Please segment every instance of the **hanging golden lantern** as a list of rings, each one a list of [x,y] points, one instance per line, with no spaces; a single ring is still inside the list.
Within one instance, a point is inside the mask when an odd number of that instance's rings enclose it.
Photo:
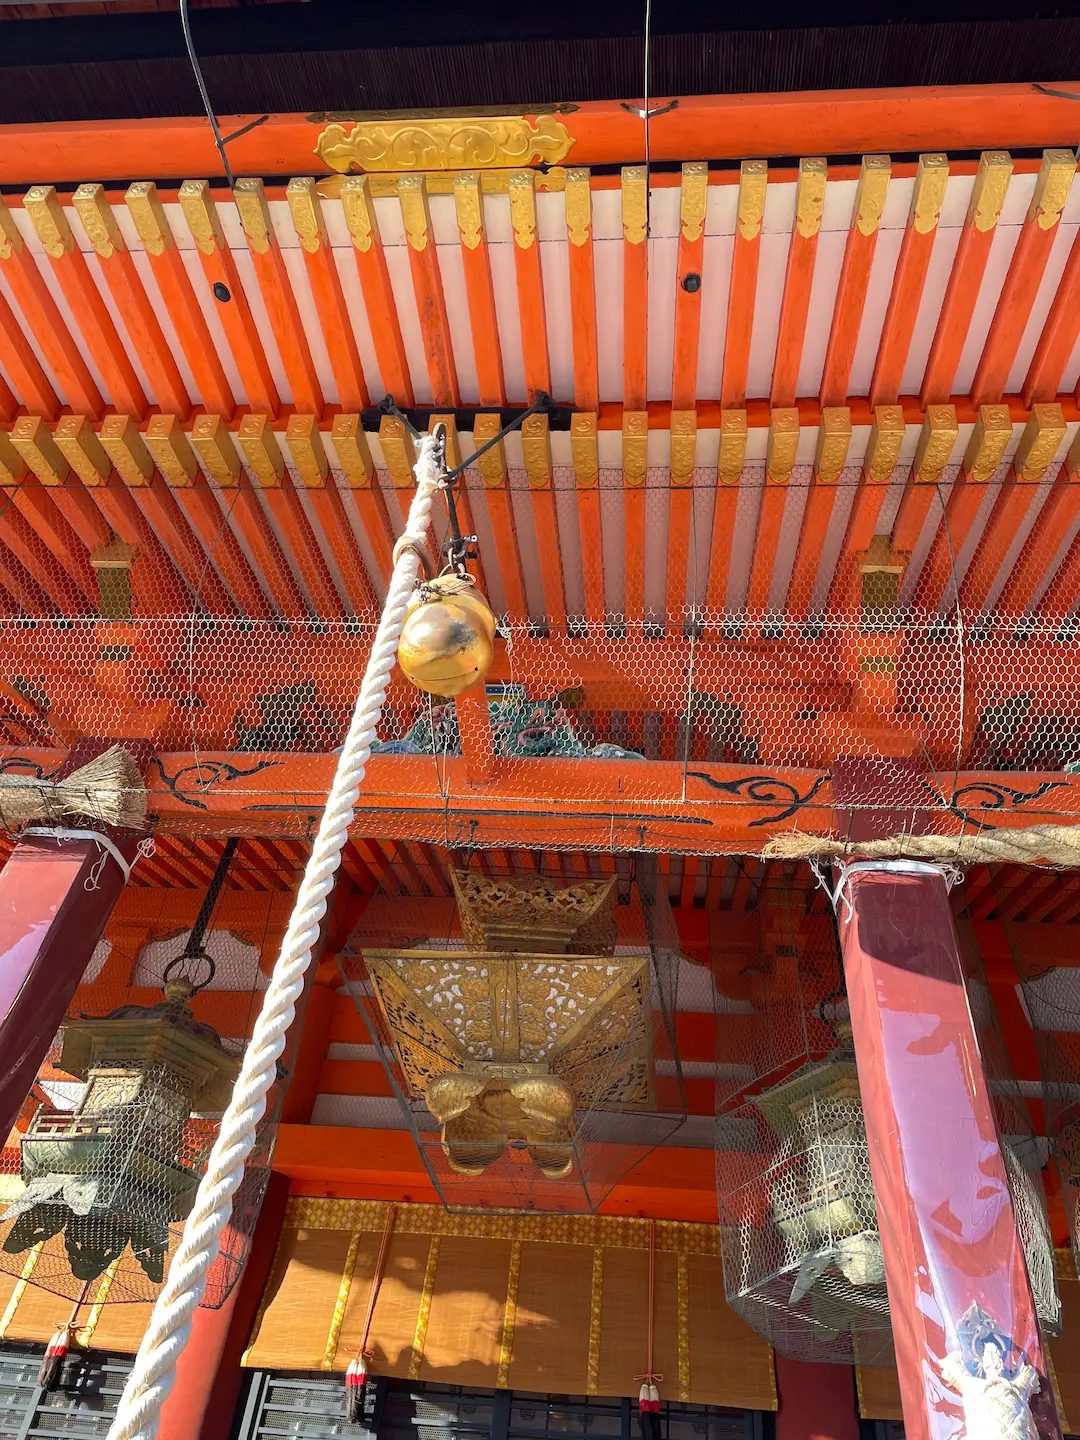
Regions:
[[[422,583],[410,604],[398,645],[398,660],[404,674],[418,688],[444,698],[451,698],[485,681],[494,659],[493,642],[497,621],[486,600],[468,579],[451,573]]]

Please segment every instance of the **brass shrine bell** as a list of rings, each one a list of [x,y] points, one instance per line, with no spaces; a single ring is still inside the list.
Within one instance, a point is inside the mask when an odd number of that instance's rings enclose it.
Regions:
[[[485,681],[494,659],[493,642],[496,626],[495,616],[484,597],[466,580],[450,574],[422,583],[410,603],[398,646],[398,660],[404,674],[419,689],[449,699]]]

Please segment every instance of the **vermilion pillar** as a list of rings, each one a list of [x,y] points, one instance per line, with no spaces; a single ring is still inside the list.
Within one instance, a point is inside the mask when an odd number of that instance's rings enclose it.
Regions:
[[[1005,1162],[967,996],[962,960],[943,870],[936,865],[899,861],[849,864],[837,869],[836,907],[884,1259],[907,1440],[955,1440],[963,1424],[968,1440],[1028,1440],[1030,1419],[1047,1440],[1058,1440],[1061,1433],[1008,1182]]]
[[[777,1387],[778,1407],[776,1418],[776,1440],[859,1440],[859,1425],[856,1406],[853,1370],[847,1366],[807,1363],[786,1357],[777,1352],[774,1357]]]
[[[0,1137],[10,1133],[128,877],[115,856],[92,839],[27,836],[18,843],[0,874]],[[116,846],[128,865],[133,861],[138,841]]]

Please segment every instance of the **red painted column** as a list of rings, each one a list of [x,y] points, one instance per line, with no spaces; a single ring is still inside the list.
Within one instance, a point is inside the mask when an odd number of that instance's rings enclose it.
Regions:
[[[1061,1432],[1008,1183],[1005,1163],[967,997],[962,959],[943,872],[938,866],[902,861],[849,864],[839,868],[836,907],[884,1258],[907,1440],[955,1440],[964,1425],[967,1440],[1029,1440],[1029,1418],[1045,1440],[1060,1440]]]
[[[859,1440],[859,1425],[855,1396],[854,1373],[851,1367],[831,1364],[813,1364],[792,1359],[776,1353],[774,1357],[778,1400],[776,1420],[776,1440]]]
[[[127,879],[118,861],[94,840],[29,836],[19,841],[0,873],[0,1137],[11,1130]],[[135,856],[138,840],[116,846],[129,865]]]
[[[250,1338],[258,1307],[273,1263],[290,1185],[286,1175],[271,1173],[244,1269],[224,1304],[218,1309],[199,1308],[195,1313],[188,1341],[178,1360],[175,1383],[161,1410],[158,1440],[226,1440],[231,1432],[244,1374],[239,1363]]]

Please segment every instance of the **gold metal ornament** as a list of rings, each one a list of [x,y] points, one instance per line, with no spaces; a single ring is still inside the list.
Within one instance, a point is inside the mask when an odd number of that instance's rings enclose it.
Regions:
[[[452,574],[422,583],[410,605],[398,644],[398,661],[406,677],[421,690],[449,699],[485,681],[494,660],[493,643],[496,625],[495,617],[484,597],[469,583]]]

